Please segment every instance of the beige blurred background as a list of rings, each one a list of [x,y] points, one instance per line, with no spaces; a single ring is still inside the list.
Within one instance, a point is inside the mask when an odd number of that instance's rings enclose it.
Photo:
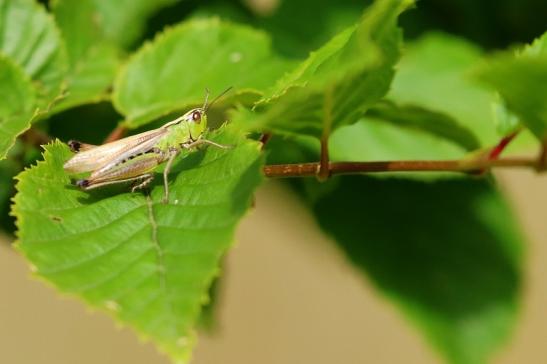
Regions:
[[[249,214],[238,229],[236,245],[229,255],[226,279],[222,288],[222,300],[219,312],[219,329],[212,335],[201,334],[193,364],[236,364],[259,363],[263,364],[330,363],[421,363],[440,363],[440,359],[389,302],[375,294],[370,284],[352,269],[330,241],[320,233],[309,213],[294,200],[290,192],[273,183],[267,183],[257,194],[256,209]],[[109,318],[100,313],[90,312],[74,299],[58,297],[53,289],[31,279],[24,261],[5,244],[0,244],[0,363],[19,364],[82,364],[101,363],[168,364],[168,360],[157,353],[151,344],[141,344],[129,329],[117,329]],[[500,175],[529,239],[525,277],[526,284],[521,317],[512,342],[496,356],[494,363],[547,363],[547,176],[539,177],[530,172],[511,172]]]

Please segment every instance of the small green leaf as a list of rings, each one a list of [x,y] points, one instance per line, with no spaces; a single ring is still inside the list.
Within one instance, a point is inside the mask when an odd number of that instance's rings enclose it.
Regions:
[[[293,134],[304,134],[320,137],[325,129],[334,129],[342,125],[356,122],[366,110],[386,94],[394,74],[394,66],[399,57],[399,49],[401,45],[401,33],[396,24],[397,16],[414,2],[405,0],[378,0],[367,10],[358,24],[340,33],[320,49],[312,53],[309,58],[279,81],[256,106],[256,115],[244,115],[239,122],[250,123],[250,128]]]
[[[67,78],[68,96],[55,105],[55,112],[82,104],[101,101],[107,97],[107,90],[112,83],[118,66],[118,50],[105,37],[97,19],[98,13],[92,0],[81,0],[77,1],[65,0],[57,0],[52,5],[56,21],[66,42],[69,60],[69,68]]]
[[[8,151],[13,145],[17,136],[26,130],[30,125],[31,120],[33,116],[36,98],[36,91],[32,84],[31,80],[26,76],[21,68],[9,59],[4,57],[0,53],[0,160],[5,158]]]
[[[44,161],[19,175],[13,213],[17,217],[18,235],[18,248],[32,265],[37,275],[52,283],[61,291],[79,296],[93,307],[108,311],[120,321],[135,328],[143,337],[152,339],[160,349],[178,362],[187,362],[195,339],[193,328],[197,323],[202,305],[206,303],[209,285],[218,273],[220,260],[232,242],[235,226],[250,205],[252,192],[261,180],[261,158],[258,144],[239,137],[224,127],[213,139],[221,143],[236,145],[232,150],[210,148],[192,153],[175,164],[170,180],[170,204],[161,203],[163,188],[159,175],[149,197],[142,193],[130,193],[123,187],[87,193],[71,185],[69,177],[63,170],[63,164],[71,154],[66,146],[58,142],[46,147]]]
[[[523,50],[520,53],[520,55],[525,56],[534,57],[547,56],[547,32],[541,36],[533,41],[532,44],[525,46]]]
[[[26,74],[31,78],[38,91],[38,106],[45,108],[61,93],[63,82],[67,69],[67,57],[63,42],[56,26],[52,18],[43,7],[32,0],[0,0],[0,52],[12,60],[23,69]]]
[[[215,18],[207,20],[192,20],[170,29],[160,35],[151,43],[145,45],[132,57],[117,79],[115,85],[114,102],[118,110],[127,116],[126,124],[133,128],[146,123],[164,114],[196,104],[203,104],[206,87],[217,94],[232,85],[238,93],[258,95],[266,88],[271,86],[274,82],[288,67],[288,62],[274,56],[271,52],[269,39],[265,34],[247,27],[223,22]]]
[[[547,137],[547,33],[541,38],[536,40],[534,44],[523,50],[520,54],[504,53],[492,56],[482,65],[478,67],[475,72],[476,78],[486,85],[495,89],[500,95],[510,111],[517,115],[522,123],[530,129],[538,139],[544,141]]]
[[[485,363],[507,339],[515,323],[518,299],[521,285],[522,239],[507,204],[493,185],[485,180],[464,179],[423,182],[398,179],[377,179],[369,177],[352,176],[333,180],[326,186],[309,180],[305,194],[321,227],[330,235],[347,255],[348,259],[412,320],[450,363],[464,364]]]
[[[499,95],[496,95],[496,99],[492,102],[491,106],[493,118],[493,120],[500,135],[508,135],[514,132],[520,128],[520,122],[517,116],[507,109],[507,107]]]

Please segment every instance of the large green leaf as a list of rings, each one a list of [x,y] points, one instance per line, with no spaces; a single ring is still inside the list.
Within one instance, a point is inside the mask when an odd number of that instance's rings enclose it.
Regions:
[[[141,48],[131,59],[119,76],[115,85],[114,102],[119,111],[127,116],[126,124],[131,127],[136,127],[175,110],[187,107],[192,104],[202,104],[206,87],[217,93],[232,85],[239,94],[258,94],[266,88],[271,86],[280,75],[286,70],[290,63],[274,56],[271,52],[269,39],[265,34],[247,27],[223,22],[215,18],[206,20],[192,20],[166,31],[150,43]]]
[[[36,91],[32,84],[30,79],[25,75],[23,70],[13,62],[0,54],[0,160],[5,158],[8,151],[13,145],[17,136],[29,127],[34,111],[36,95]]]
[[[40,107],[46,107],[56,97],[61,93],[62,85],[67,68],[67,57],[63,41],[53,20],[43,7],[32,0],[0,0],[0,52],[18,64],[32,80],[38,91],[38,99]]]
[[[171,176],[170,204],[160,203],[164,189],[158,177],[149,197],[141,193],[130,193],[123,187],[88,193],[70,185],[70,179],[63,170],[63,164],[71,154],[66,146],[58,142],[46,147],[45,161],[20,174],[13,212],[17,219],[18,233],[18,248],[31,263],[36,275],[54,284],[59,290],[79,296],[95,308],[106,310],[123,323],[132,326],[143,336],[156,342],[159,348],[177,361],[186,362],[195,339],[193,329],[199,316],[201,307],[208,299],[207,292],[213,278],[218,274],[220,258],[231,244],[236,224],[250,205],[252,192],[261,180],[261,161],[258,143],[245,140],[224,128],[213,138],[222,143],[236,145],[232,150],[210,148],[191,154],[176,164]]]
[[[514,325],[521,282],[522,240],[508,206],[494,186],[488,180],[446,180],[430,183],[396,179],[378,179],[367,177],[352,176],[334,180],[324,187],[309,179],[305,194],[322,229],[333,237],[352,263],[364,274],[418,326],[449,362],[462,364],[485,363],[495,350],[506,340]]]
[[[67,76],[67,82],[68,96],[55,106],[57,111],[90,102],[97,102],[107,97],[107,90],[112,83],[118,66],[118,51],[106,38],[100,24],[97,20],[97,10],[92,0],[81,0],[77,1],[65,0],[57,0],[52,5],[56,21],[66,42],[70,67]]]
[[[63,42],[53,20],[43,7],[32,0],[0,0],[0,151],[0,160],[4,158],[14,142],[15,138],[29,127],[33,117],[38,115],[38,110],[48,110],[53,101],[62,93],[64,76],[67,68],[67,57]]]
[[[477,68],[476,77],[482,82],[498,91],[508,108],[518,116],[521,122],[529,128],[537,138],[544,141],[547,137],[547,33],[537,40],[532,45],[525,48],[521,54],[504,53],[493,56],[484,64]]]
[[[340,33],[320,49],[312,53],[309,58],[280,80],[257,105],[255,114],[243,113],[236,118],[256,129],[287,133],[305,134],[320,137],[325,129],[333,129],[342,125],[356,122],[365,110],[376,102],[386,94],[394,74],[394,66],[399,57],[399,49],[401,45],[401,33],[396,24],[397,17],[413,1],[399,0],[378,0],[367,10],[358,24]]]
[[[453,118],[461,125],[468,128],[475,134],[483,147],[489,147],[497,144],[499,138],[512,130],[505,127],[499,128],[501,112],[496,95],[480,87],[470,76],[471,71],[482,61],[482,51],[471,43],[451,35],[440,33],[429,33],[418,40],[408,45],[399,65],[397,74],[394,80],[388,97],[398,103],[423,107],[430,110],[442,112]],[[530,133],[522,133],[509,148],[518,151],[528,149],[536,143]],[[504,133],[499,135],[497,128]]]

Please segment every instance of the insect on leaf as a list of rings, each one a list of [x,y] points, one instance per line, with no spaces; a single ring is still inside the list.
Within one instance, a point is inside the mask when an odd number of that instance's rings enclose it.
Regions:
[[[229,150],[206,148],[182,158],[175,165],[170,179],[171,204],[162,204],[163,187],[160,181],[153,186],[150,195],[126,192],[122,187],[97,191],[89,193],[72,186],[62,166],[72,153],[59,141],[45,147],[44,160],[18,176],[17,193],[13,209],[19,231],[17,247],[25,256],[33,267],[36,275],[50,282],[63,292],[77,295],[95,308],[108,311],[122,323],[133,327],[144,337],[153,340],[161,350],[178,361],[186,362],[196,339],[193,330],[199,318],[201,307],[206,303],[209,286],[219,271],[220,259],[231,244],[236,224],[249,207],[253,191],[261,180],[261,161],[258,144],[238,137],[225,127],[213,136],[214,141],[237,146]]]

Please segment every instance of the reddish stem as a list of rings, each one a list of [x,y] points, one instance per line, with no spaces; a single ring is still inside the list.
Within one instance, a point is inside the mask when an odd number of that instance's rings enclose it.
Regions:
[[[492,148],[487,158],[491,160],[498,159],[501,154],[515,137],[519,134],[520,130],[520,129],[502,138],[498,144]]]
[[[123,138],[128,131],[124,126],[120,125],[118,125],[107,137],[104,141],[104,143],[107,143],[115,141],[120,139]]]

